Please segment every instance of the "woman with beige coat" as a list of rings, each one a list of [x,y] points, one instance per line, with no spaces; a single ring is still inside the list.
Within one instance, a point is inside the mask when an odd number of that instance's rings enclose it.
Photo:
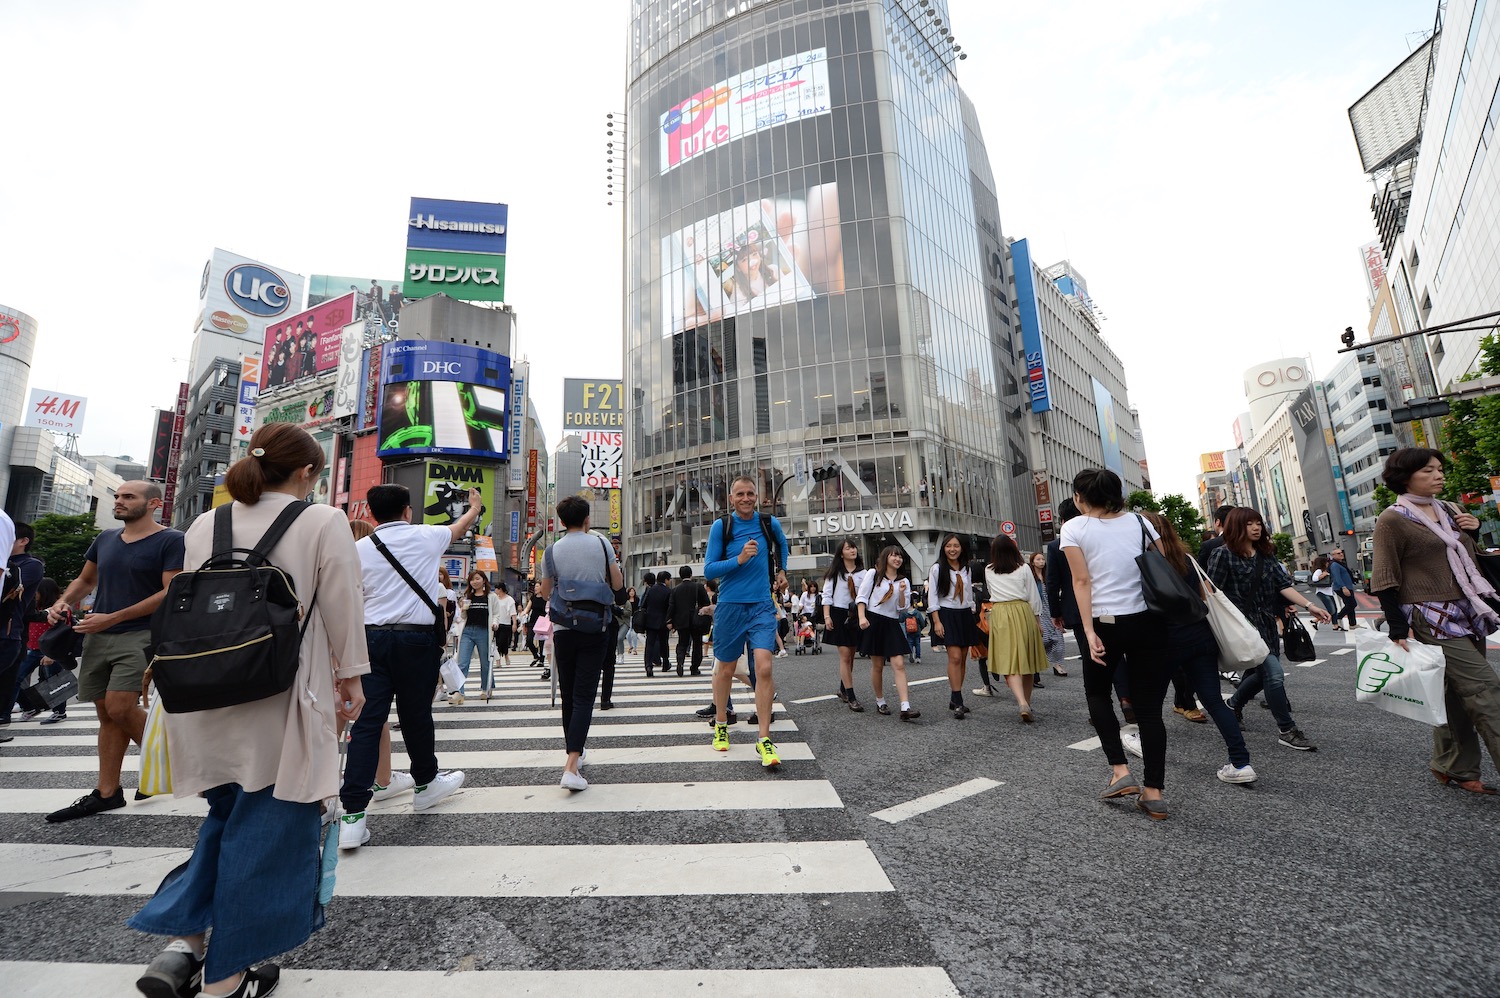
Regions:
[[[333,506],[311,505],[302,510],[270,553],[269,562],[289,574],[307,620],[297,677],[289,690],[264,699],[223,708],[165,715],[175,797],[204,796],[209,808],[191,858],[128,923],[140,931],[174,938],[136,983],[144,995],[167,997],[202,979],[202,996],[269,994],[280,974],[276,964],[259,962],[297,947],[324,923],[318,898],[323,801],[338,796],[341,779],[337,736],[343,722],[357,718],[364,703],[361,676],[368,673],[360,564],[345,514]],[[185,565],[194,570],[211,556],[215,517],[231,512],[233,546],[252,549],[286,506],[310,493],[324,464],[323,451],[306,432],[290,424],[267,424],[253,435],[248,456],[231,466],[225,481],[234,503],[200,515],[187,531]]]

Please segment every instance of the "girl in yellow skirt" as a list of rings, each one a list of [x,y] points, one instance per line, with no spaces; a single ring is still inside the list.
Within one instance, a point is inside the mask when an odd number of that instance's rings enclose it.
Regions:
[[[1018,702],[1021,720],[1031,723],[1036,719],[1030,703],[1035,676],[1048,668],[1040,622],[1043,606],[1034,576],[1014,541],[1000,533],[992,541],[985,576],[991,603],[989,614],[989,672],[1003,677]]]

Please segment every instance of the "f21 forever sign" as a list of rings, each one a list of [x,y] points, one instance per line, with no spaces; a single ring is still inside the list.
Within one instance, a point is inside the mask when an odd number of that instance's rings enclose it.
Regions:
[[[623,456],[623,383],[618,380],[594,379],[564,379],[564,433],[580,433],[582,443],[581,476],[584,486],[595,489],[619,489]]]

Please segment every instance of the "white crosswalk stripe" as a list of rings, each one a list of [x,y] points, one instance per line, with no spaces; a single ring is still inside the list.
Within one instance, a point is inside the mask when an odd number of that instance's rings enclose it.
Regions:
[[[290,958],[298,987],[311,993],[376,997],[414,993],[461,997],[494,994],[656,996],[815,993],[831,998],[889,994],[951,998],[959,992],[918,941],[912,959],[850,951],[826,904],[847,904],[886,939],[910,934],[909,915],[883,901],[896,891],[784,706],[777,703],[771,729],[784,765],[776,772],[760,767],[751,726],[733,725],[729,752],[712,751],[710,725],[693,713],[711,699],[711,677],[620,675],[613,687],[614,710],[595,712],[585,773],[590,789],[573,795],[557,786],[564,759],[560,718],[539,668],[498,670],[492,698],[433,705],[440,766],[466,771],[466,786],[431,809],[416,814],[409,792],[369,805],[370,844],[342,854],[328,924],[339,941],[308,964]],[[119,920],[189,855],[205,805],[201,798],[154,797],[78,822],[49,826],[40,819],[88,790],[96,768],[97,719],[74,704],[74,717],[53,726],[17,721],[0,755],[0,901],[18,917],[43,920],[51,900],[67,896],[75,919],[97,911],[100,963],[76,963],[82,954],[61,944],[54,954],[0,941],[0,975],[6,995],[125,993],[159,942],[126,929]],[[486,924],[570,924],[591,897],[617,905],[632,932],[680,932],[687,917],[695,936],[711,938],[723,962],[707,967],[697,955],[643,969],[629,947],[594,946],[582,965],[558,967],[542,953],[503,949],[506,932],[493,933],[497,949],[476,967],[451,964],[441,926],[451,905],[484,905]],[[746,906],[775,920],[781,911],[805,932],[829,931],[828,953],[846,953],[850,966],[774,967],[775,957],[747,964],[739,948],[755,944],[753,931],[733,913]],[[392,930],[410,955],[377,973],[361,958],[342,968],[327,953],[381,951]],[[672,905],[678,899],[725,913],[702,921]],[[128,799],[140,762],[132,746],[124,765]],[[748,691],[736,686],[742,720],[754,706]],[[406,768],[400,731],[393,733],[396,769]],[[132,951],[140,963],[117,962]]]

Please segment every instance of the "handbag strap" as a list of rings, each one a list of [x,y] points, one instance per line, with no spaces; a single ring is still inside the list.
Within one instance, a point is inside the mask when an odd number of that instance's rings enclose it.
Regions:
[[[1212,580],[1207,574],[1196,558],[1190,558],[1188,559],[1193,566],[1202,584],[1206,586],[1208,592],[1216,592],[1217,588],[1214,584]]]
[[[372,533],[371,539],[378,551],[386,558],[409,587],[414,591],[433,614],[435,624],[443,620],[443,615],[436,603],[425,589],[421,587],[407,570],[389,550],[377,535]]]
[[[1151,540],[1146,528],[1146,521],[1138,512],[1135,516],[1140,526],[1143,545],[1142,554],[1151,548]]]

